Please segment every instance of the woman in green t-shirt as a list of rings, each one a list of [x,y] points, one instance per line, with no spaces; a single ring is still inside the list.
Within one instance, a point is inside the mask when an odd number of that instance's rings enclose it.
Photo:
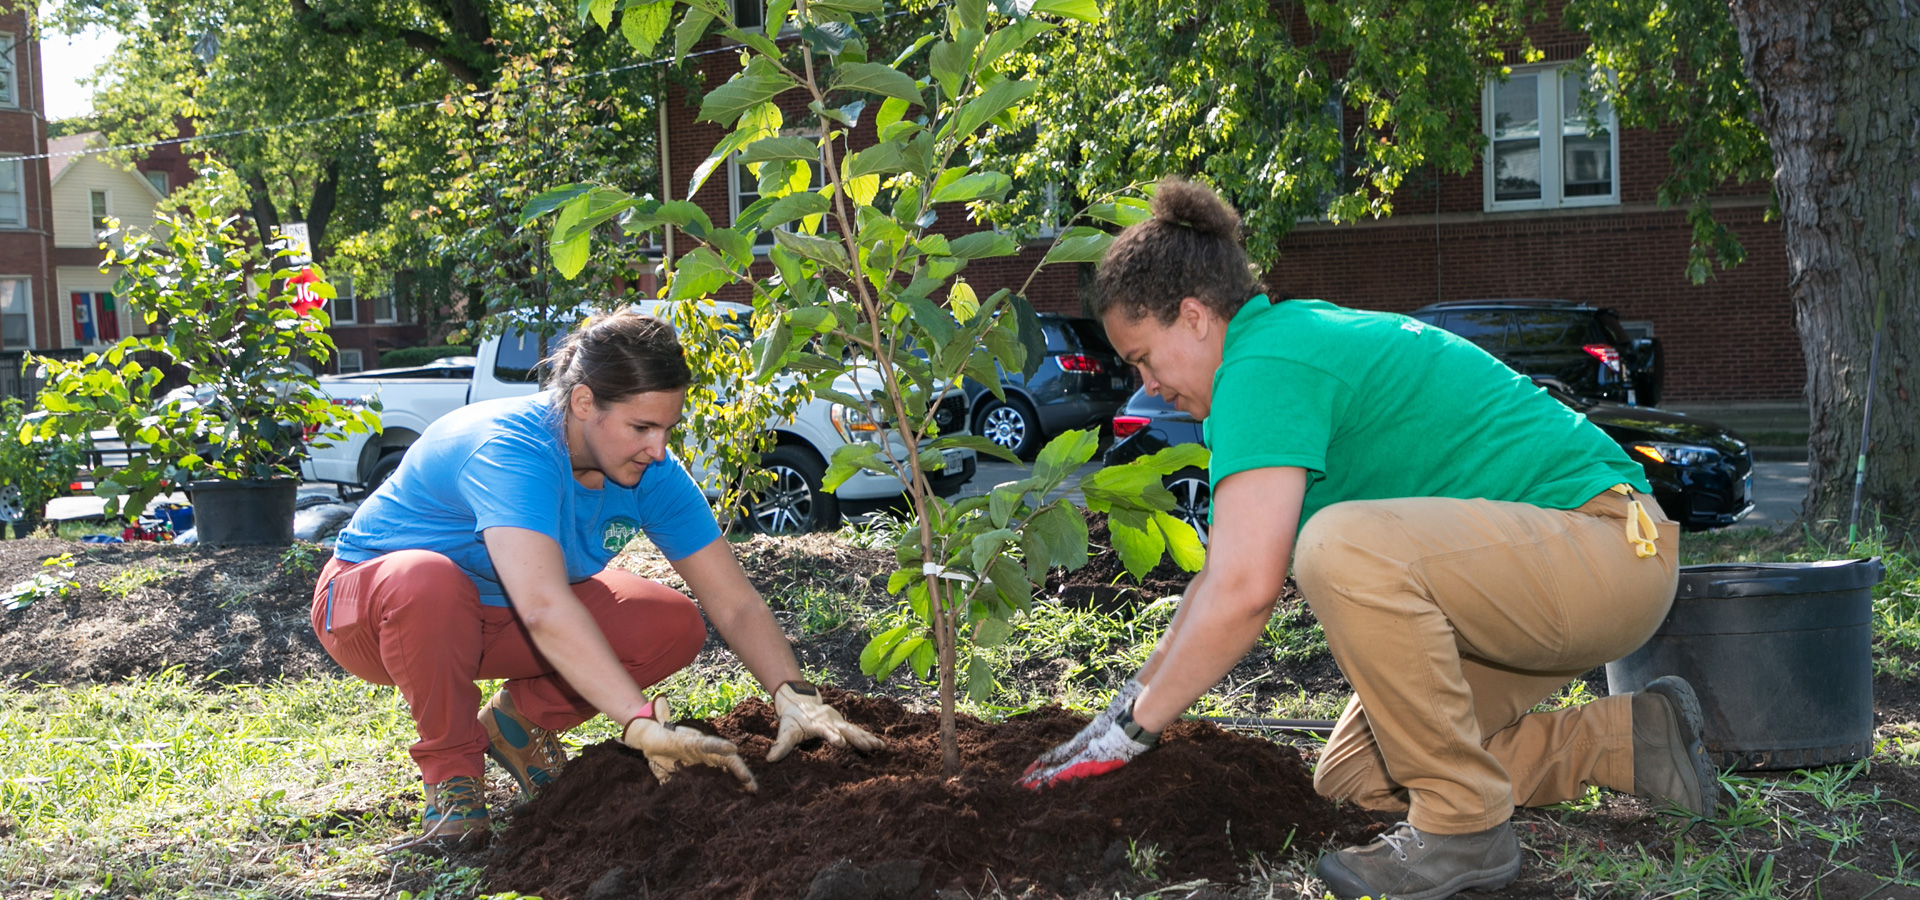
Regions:
[[[1318,870],[1336,895],[1432,899],[1513,881],[1521,863],[1511,810],[1575,799],[1596,784],[1710,814],[1718,797],[1716,774],[1700,742],[1701,716],[1693,691],[1679,678],[1660,679],[1641,692],[1544,714],[1529,711],[1587,670],[1635,650],[1656,629],[1672,601],[1677,574],[1677,528],[1661,514],[1639,469],[1597,428],[1465,340],[1399,315],[1349,310],[1320,301],[1270,300],[1239,242],[1239,216],[1204,186],[1168,178],[1153,196],[1153,218],[1124,230],[1102,261],[1095,309],[1117,351],[1141,372],[1146,388],[1206,424],[1213,488],[1209,557],[1149,660],[1086,730],[1035,761],[1024,782],[1039,787],[1111,771],[1152,746],[1158,734],[1247,654],[1269,620],[1290,567],[1355,693],[1315,767],[1321,794],[1406,818],[1374,843],[1324,855]]]

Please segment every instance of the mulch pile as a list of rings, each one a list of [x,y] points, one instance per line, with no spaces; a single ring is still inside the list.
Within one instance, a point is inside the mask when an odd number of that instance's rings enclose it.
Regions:
[[[1330,838],[1361,841],[1378,828],[1366,814],[1338,809],[1313,793],[1309,769],[1296,750],[1193,722],[1176,723],[1154,751],[1109,775],[1035,794],[1014,781],[1039,753],[1076,733],[1086,718],[1052,707],[993,725],[962,716],[957,726],[964,772],[952,781],[941,776],[937,714],[910,712],[894,701],[833,691],[828,699],[849,718],[888,740],[887,748],[869,755],[813,742],[775,765],[763,761],[778,728],[771,707],[752,699],[706,728],[735,742],[759,778],[760,791],[750,795],[718,769],[686,770],[664,786],[655,780],[641,755],[612,741],[588,747],[537,799],[517,813],[491,853],[486,877],[492,891],[514,890],[557,900],[610,900],[624,897],[882,899],[932,896],[938,888],[998,885],[1004,892],[1075,896],[1127,877],[1129,847],[1155,847],[1160,877],[1238,880],[1250,855],[1312,851]]]

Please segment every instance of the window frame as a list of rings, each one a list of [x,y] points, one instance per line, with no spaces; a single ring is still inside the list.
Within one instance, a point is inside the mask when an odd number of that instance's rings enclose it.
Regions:
[[[17,52],[19,47],[18,36],[10,32],[0,32],[0,108],[16,109],[20,108]]]
[[[112,191],[106,188],[88,190],[89,204],[89,222],[95,242],[102,240],[109,229],[106,221],[113,217]],[[99,201],[96,208],[95,201]]]
[[[371,321],[375,324],[390,324],[398,322],[398,304],[393,292],[389,291],[385,294],[377,295],[371,299]],[[381,315],[383,302],[385,306],[385,315]]]
[[[16,289],[25,311],[19,314],[26,320],[25,343],[17,345],[7,343],[5,339],[4,318],[9,314],[4,311],[4,301],[0,299],[0,350],[34,349],[34,334],[35,316],[33,290],[33,278],[28,275],[0,275],[0,285],[18,282],[21,286]]]
[[[740,153],[736,152],[729,156],[726,162],[728,183],[728,227],[735,227],[742,211],[760,199],[758,180],[737,161]],[[808,189],[816,191],[824,187],[827,179],[825,157],[812,161],[813,180]],[[780,135],[784,137],[800,137],[818,141],[822,135],[818,129],[783,129]],[[752,248],[755,256],[764,256],[773,245],[773,240],[770,236],[764,243],[756,241]],[[742,184],[751,182],[753,189],[754,200],[742,204]],[[793,223],[786,223],[776,227],[791,231]],[[771,235],[770,230],[761,233]]]
[[[23,229],[27,227],[27,208],[25,202],[25,172],[24,161],[19,158],[19,154],[0,154],[0,166],[11,166],[15,168],[15,180],[16,188],[14,192],[19,198],[19,217],[17,221],[0,220],[0,229]]]
[[[148,170],[140,173],[155,190],[163,197],[168,195],[171,189],[170,174],[162,170]]]
[[[365,371],[364,356],[362,350],[355,348],[342,348],[338,351],[340,355],[336,367],[339,374],[345,374],[356,373]],[[349,369],[348,362],[351,358],[353,367]]]
[[[1621,204],[1621,178],[1618,112],[1609,104],[1602,122],[1607,134],[1611,173],[1611,190],[1605,194],[1568,197],[1565,192],[1565,122],[1562,79],[1580,76],[1580,64],[1559,64],[1511,67],[1507,83],[1489,75],[1483,86],[1482,105],[1482,131],[1487,140],[1483,156],[1483,210],[1489,212],[1616,206]],[[1520,200],[1497,200],[1495,181],[1495,92],[1502,85],[1523,77],[1537,78],[1536,107],[1539,123],[1540,177],[1541,193],[1539,198]]]
[[[354,292],[353,277],[344,273],[331,280],[331,286],[335,288],[336,295],[328,310],[333,325],[359,325],[357,317],[357,299]]]

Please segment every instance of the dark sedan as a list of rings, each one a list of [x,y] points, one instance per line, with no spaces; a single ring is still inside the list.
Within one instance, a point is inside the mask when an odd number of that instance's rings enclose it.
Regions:
[[[1551,397],[1585,415],[1644,468],[1656,498],[1666,515],[1691,532],[1732,525],[1751,513],[1753,460],[1747,444],[1726,428],[1709,421],[1647,407],[1578,398],[1551,380],[1536,379]],[[1200,422],[1141,389],[1113,418],[1114,442],[1104,459],[1106,465],[1121,464],[1175,444],[1202,442]],[[1203,531],[1210,506],[1210,483],[1204,470],[1188,469],[1168,477],[1167,485],[1179,504],[1175,514]]]

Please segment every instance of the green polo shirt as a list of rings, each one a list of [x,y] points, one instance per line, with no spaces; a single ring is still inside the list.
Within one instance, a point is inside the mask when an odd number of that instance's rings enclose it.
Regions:
[[[1204,432],[1211,451],[1211,484],[1238,472],[1265,467],[1302,467],[1311,473],[1300,524],[1325,507],[1340,501],[1413,497],[1482,498],[1572,510],[1616,483],[1649,490],[1642,468],[1599,428],[1466,339],[1402,315],[1352,310],[1319,300],[1270,301],[1263,295],[1250,300],[1230,321]]]

